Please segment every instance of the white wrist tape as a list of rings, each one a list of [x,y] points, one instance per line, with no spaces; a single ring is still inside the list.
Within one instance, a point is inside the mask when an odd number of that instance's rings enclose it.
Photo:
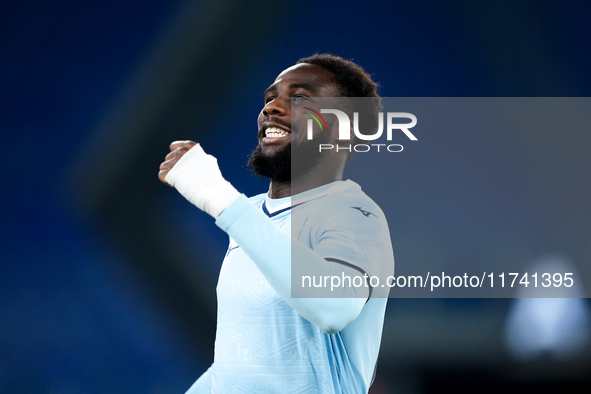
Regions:
[[[169,172],[165,178],[166,182],[177,189],[187,200],[216,219],[240,194],[229,182],[224,179],[219,169],[216,158],[211,155],[205,153],[199,144],[198,144],[184,154]]]

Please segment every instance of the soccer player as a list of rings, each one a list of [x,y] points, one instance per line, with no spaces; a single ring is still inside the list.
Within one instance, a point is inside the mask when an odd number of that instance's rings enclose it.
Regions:
[[[299,61],[279,74],[264,94],[264,106],[258,117],[258,145],[249,158],[248,165],[254,173],[270,178],[269,192],[248,199],[222,177],[215,158],[205,153],[199,144],[191,141],[174,141],[158,173],[161,181],[176,188],[186,199],[215,218],[217,225],[230,236],[230,244],[222,264],[217,287],[218,310],[214,362],[189,389],[187,393],[367,393],[373,380],[382,331],[387,298],[378,298],[371,286],[344,286],[338,297],[292,297],[292,286],[301,284],[297,279],[292,283],[292,264],[306,272],[307,267],[337,278],[368,277],[380,271],[393,273],[394,263],[389,232],[383,212],[354,182],[342,180],[345,165],[351,154],[345,150],[318,151],[318,141],[338,143],[336,130],[314,132],[315,141],[306,139],[304,108],[314,107],[314,99],[326,97],[371,97],[379,101],[377,86],[359,65],[332,55],[318,54]],[[292,152],[309,150],[298,163],[292,163]]]

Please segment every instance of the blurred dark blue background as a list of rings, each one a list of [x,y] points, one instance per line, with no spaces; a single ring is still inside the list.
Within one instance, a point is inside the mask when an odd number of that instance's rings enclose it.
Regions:
[[[256,117],[262,106],[262,93],[280,71],[314,52],[330,52],[358,62],[381,84],[381,96],[440,97],[519,96],[589,96],[591,90],[590,3],[582,1],[474,1],[326,2],[167,1],[157,0],[87,3],[28,0],[2,3],[0,17],[2,103],[0,121],[4,153],[0,254],[0,393],[154,393],[183,392],[211,362],[215,321],[215,282],[227,238],[209,219],[156,180],[158,166],[173,139],[196,139],[218,158],[223,174],[240,190],[251,196],[266,190],[266,181],[252,176],[243,163],[256,142]],[[492,390],[550,387],[573,388],[589,380],[589,347],[573,358],[560,361],[544,358],[526,362],[514,361],[503,347],[503,323],[510,305],[508,300],[391,300],[374,393],[447,391],[472,392],[473,384],[484,382]],[[539,206],[557,210],[546,224],[566,234],[556,243],[550,232],[536,229],[514,237],[525,248],[515,251],[516,260],[531,260],[550,252],[562,253],[579,264],[589,263],[589,231],[588,184],[556,194],[558,204],[542,199]],[[579,154],[591,147],[589,135],[577,140],[577,161],[568,165],[589,175],[590,159]],[[393,235],[412,225],[413,238],[435,243],[415,224],[400,220]],[[431,195],[414,195],[410,181],[400,193],[420,205],[429,203]],[[547,168],[533,160],[522,164],[539,173]],[[558,153],[560,160],[571,157],[566,147]],[[566,239],[579,239],[575,253]],[[416,172],[428,175],[430,162]],[[521,186],[536,188],[536,182],[526,182]],[[536,141],[551,148],[552,140]]]

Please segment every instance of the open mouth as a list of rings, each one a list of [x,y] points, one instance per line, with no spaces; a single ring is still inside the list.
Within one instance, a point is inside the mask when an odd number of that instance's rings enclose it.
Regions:
[[[289,132],[284,130],[277,127],[269,127],[265,129],[265,135],[266,137],[279,138],[287,137],[289,134]]]

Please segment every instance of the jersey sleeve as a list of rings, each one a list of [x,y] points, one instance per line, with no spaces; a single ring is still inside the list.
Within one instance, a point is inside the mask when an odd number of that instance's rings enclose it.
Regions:
[[[376,204],[368,198],[353,197],[325,203],[325,209],[318,213],[323,218],[318,221],[314,232],[313,248],[316,252],[327,260],[353,267],[359,271],[361,275],[367,274],[368,278],[375,277],[374,284],[385,283],[387,277],[394,274],[394,261],[389,230],[384,214]],[[371,296],[387,297],[387,292],[382,291]]]
[[[325,297],[321,298],[303,297],[293,297],[292,292],[292,263],[297,266],[322,267],[322,272],[332,272],[334,276],[344,272],[350,275],[357,271],[351,268],[335,264],[329,261],[312,249],[283,232],[260,210],[253,205],[243,194],[227,208],[217,219],[216,224],[241,246],[244,251],[257,266],[270,284],[283,299],[302,316],[325,332],[331,334],[340,331],[358,316],[361,312],[369,294],[367,288],[348,288],[338,297]]]

